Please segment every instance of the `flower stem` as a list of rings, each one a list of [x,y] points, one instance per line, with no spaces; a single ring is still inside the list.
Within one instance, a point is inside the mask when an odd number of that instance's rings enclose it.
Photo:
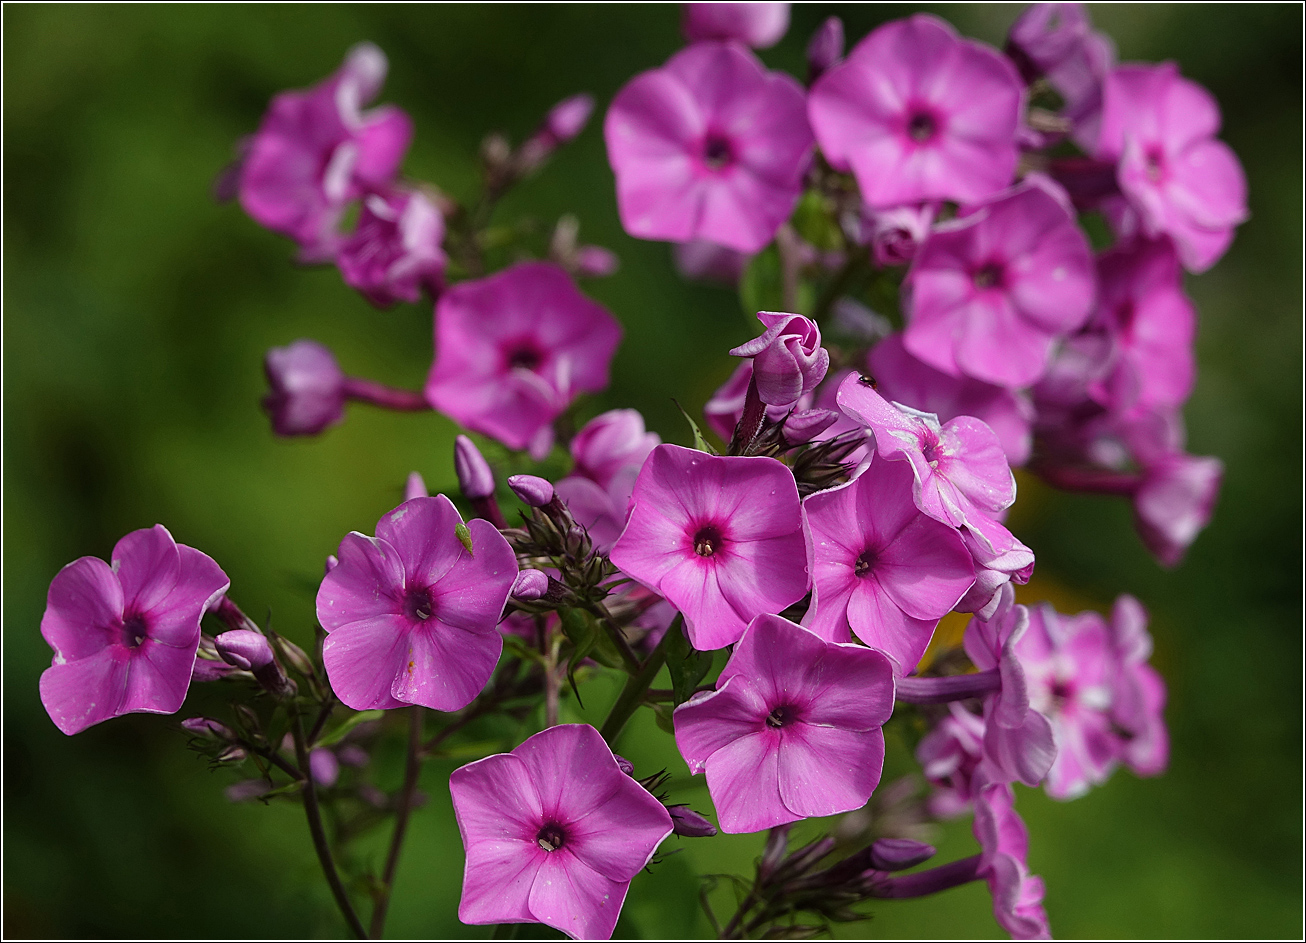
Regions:
[[[940,866],[911,874],[886,878],[873,884],[870,897],[899,899],[926,896],[964,884],[977,879],[981,856],[975,855]]]
[[[294,710],[292,733],[300,775],[304,784],[302,794],[307,821],[320,864],[335,900],[351,932],[359,939],[366,939],[367,935],[342,883],[333,858],[323,824],[315,787],[311,774],[302,719],[298,711]]]
[[[766,414],[765,406],[760,397],[755,375],[751,380],[747,389],[744,408],[729,445],[728,455],[747,455],[763,424]]]
[[[380,887],[377,892],[370,927],[370,936],[376,940],[382,937],[399,858],[405,836],[421,766],[422,707],[414,704],[409,711],[409,736],[406,759],[405,778],[400,792],[395,824]]]
[[[923,704],[945,703],[984,695],[997,690],[1002,686],[997,668],[973,673],[940,677],[904,678],[896,682],[895,699],[908,703]]]
[[[392,387],[370,380],[354,377],[345,377],[344,390],[347,398],[351,400],[365,402],[388,409],[402,411],[428,411],[431,407],[421,392]]]
[[[644,662],[638,671],[628,679],[600,730],[601,736],[611,745],[640,704],[665,661],[668,640],[682,632],[683,616],[678,614],[657,646]]]

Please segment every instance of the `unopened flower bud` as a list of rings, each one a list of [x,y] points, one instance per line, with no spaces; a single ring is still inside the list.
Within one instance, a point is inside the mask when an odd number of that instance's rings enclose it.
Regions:
[[[529,506],[542,508],[549,504],[554,498],[554,489],[552,484],[541,477],[530,475],[515,475],[508,478],[508,485],[518,497]]]
[[[618,270],[620,263],[618,256],[609,249],[595,245],[582,245],[576,250],[575,259],[575,266],[576,272],[580,277],[595,278],[607,277],[613,274]]]
[[[336,757],[341,765],[359,768],[366,766],[370,760],[369,754],[361,747],[355,744],[345,744],[336,749]]]
[[[268,782],[262,779],[252,779],[239,782],[227,787],[224,791],[225,798],[230,802],[235,803],[251,801],[260,797],[267,793],[270,788]]]
[[[1027,8],[1011,27],[1006,46],[1006,52],[1016,65],[1026,81],[1031,82],[1072,57],[1089,36],[1090,26],[1086,11],[1077,3],[1036,3]]]
[[[673,823],[673,833],[683,837],[711,837],[717,834],[717,829],[706,817],[694,811],[688,805],[676,805],[667,807]]]
[[[873,259],[879,266],[895,266],[906,265],[912,261],[918,248],[927,236],[933,223],[935,211],[931,204],[917,206],[902,206],[879,211],[871,216],[865,229],[869,234]]]
[[[774,406],[787,406],[797,402],[800,396],[813,390],[825,376],[829,366],[829,354],[821,345],[820,329],[815,322],[801,315],[775,312],[759,312],[758,317],[766,328],[764,334],[730,351],[733,356],[752,358],[754,379],[762,402]]]
[[[627,759],[614,753],[614,758],[622,772],[629,776],[633,776],[634,772],[634,764]]]
[[[277,641],[282,659],[293,669],[302,675],[308,676],[315,674],[315,667],[312,660],[302,648],[284,637],[278,636]]]
[[[550,135],[559,143],[566,143],[579,135],[587,124],[594,109],[594,99],[590,94],[581,93],[567,98],[555,105],[546,115],[544,126]]]
[[[334,785],[339,775],[339,763],[336,756],[331,750],[324,748],[318,748],[309,752],[309,765],[311,776],[316,784],[328,788]]]
[[[248,752],[243,748],[233,744],[221,751],[215,758],[216,762],[223,763],[239,764],[248,758]]]
[[[333,554],[329,554],[325,560],[324,571],[325,573],[329,573],[338,565],[339,561],[337,556]]]
[[[464,496],[470,500],[488,497],[494,494],[495,484],[491,468],[473,441],[465,435],[458,435],[455,441],[454,458],[455,471]]]
[[[682,33],[690,43],[724,40],[734,40],[759,49],[768,48],[778,43],[788,29],[790,18],[790,4],[786,2],[737,2],[733,3],[685,3],[683,12]]]
[[[538,599],[546,594],[548,587],[548,576],[541,570],[528,568],[521,571],[515,581],[510,595],[514,598],[526,601]]]
[[[181,725],[187,732],[200,736],[220,740],[231,740],[235,738],[234,733],[225,725],[213,719],[201,717],[195,717],[182,720]]]
[[[841,417],[837,411],[820,408],[808,409],[810,410],[794,411],[785,421],[783,429],[785,440],[792,445],[796,445],[810,442],[832,425]]]
[[[428,497],[429,493],[425,481],[419,472],[414,471],[410,473],[406,481],[404,492],[404,501],[408,501],[418,497]]]
[[[927,860],[935,855],[936,849],[929,844],[902,838],[883,838],[874,842],[870,847],[870,860],[873,867],[885,871],[897,871],[909,869]]]
[[[225,632],[216,637],[215,642],[218,653],[227,663],[246,671],[255,671],[264,667],[274,661],[274,655],[266,637],[258,632],[243,629]]]
[[[268,350],[265,359],[265,371],[271,390],[262,401],[263,408],[269,414],[275,434],[283,436],[314,435],[343,420],[345,397],[345,377],[329,348],[311,340],[301,339],[287,346]]]
[[[813,35],[807,48],[808,78],[809,84],[830,69],[843,55],[845,42],[844,27],[841,19],[835,15],[825,20]]]

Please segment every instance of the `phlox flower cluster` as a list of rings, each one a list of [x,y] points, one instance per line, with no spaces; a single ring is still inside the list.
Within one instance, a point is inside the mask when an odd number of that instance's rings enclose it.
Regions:
[[[257,223],[297,241],[302,261],[335,262],[345,282],[379,307],[430,298],[434,313],[430,368],[421,392],[346,375],[329,349],[303,338],[267,353],[267,411],[278,436],[316,435],[343,421],[346,402],[441,414],[462,428],[450,462],[459,491],[431,496],[418,472],[370,534],[347,533],[329,557],[316,595],[317,643],[309,652],[254,623],[234,604],[217,563],[157,527],[124,536],[108,563],[84,556],[54,577],[41,630],[55,654],[39,685],[49,716],[67,734],[126,712],[176,713],[192,681],[226,685],[262,708],[236,702],[231,719],[187,718],[192,745],[221,766],[251,765],[258,775],[230,786],[232,800],[291,796],[303,805],[327,881],[350,930],[365,933],[325,828],[322,805],[350,802],[396,822],[385,876],[371,875],[374,931],[382,925],[409,816],[421,803],[420,764],[478,723],[448,784],[466,856],[459,916],[466,924],[544,923],[575,938],[611,937],[629,888],[668,839],[769,831],[749,892],[723,927],[727,935],[779,931],[800,912],[827,922],[861,919],[863,902],[927,895],[974,880],[988,884],[996,923],[1018,939],[1050,936],[1014,783],[1071,800],[1121,767],[1156,776],[1168,764],[1165,695],[1141,603],[1121,595],[1109,617],[1026,604],[1036,557],[1009,522],[1020,466],[1061,487],[1129,496],[1145,546],[1165,565],[1176,565],[1212,513],[1221,464],[1185,453],[1180,412],[1194,385],[1196,316],[1181,277],[1213,266],[1247,213],[1242,169],[1217,134],[1216,104],[1172,65],[1121,65],[1079,5],[1036,5],[1020,16],[1003,51],[963,37],[939,18],[922,13],[879,26],[844,53],[843,23],[830,18],[809,41],[807,82],[766,68],[752,50],[776,44],[789,26],[788,4],[686,4],[681,29],[689,45],[617,90],[602,122],[620,219],[630,236],[673,242],[682,271],[745,284],[768,301],[729,378],[703,409],[710,441],[691,418],[692,447],[665,442],[633,408],[596,413],[582,397],[606,389],[622,327],[576,280],[615,272],[615,255],[577,242],[578,221],[559,219],[543,251],[524,236],[503,259],[485,250],[496,201],[585,128],[594,100],[567,98],[516,148],[494,134],[482,146],[483,196],[471,207],[398,173],[413,127],[397,107],[362,110],[380,91],[387,60],[366,43],[316,87],[279,94],[223,182]],[[691,775],[704,775],[714,817],[668,799],[667,773],[642,776],[613,750],[628,720],[644,707],[656,715]],[[915,753],[930,795],[882,782],[886,726],[926,731]],[[372,782],[368,756],[399,716],[409,724],[404,785],[389,794]],[[978,853],[917,871],[934,853],[919,828],[969,812]],[[602,720],[579,685],[602,672],[621,677],[621,693]],[[837,831],[790,852],[793,823],[848,813]],[[1088,210],[1109,220],[1113,243],[1095,254],[1079,219]],[[971,616],[960,645],[936,631],[955,612]]]

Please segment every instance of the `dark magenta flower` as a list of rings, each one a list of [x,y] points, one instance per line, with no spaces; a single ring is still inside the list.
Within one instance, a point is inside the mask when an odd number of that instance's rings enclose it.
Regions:
[[[467,856],[459,919],[471,925],[531,922],[545,923],[577,939],[609,939],[632,879],[643,869],[672,828],[671,817],[663,805],[623,771],[599,733],[588,725],[553,726],[527,739],[511,753],[493,755],[456,770],[449,778],[450,795]]]
[[[353,532],[340,542],[339,563],[325,575],[317,595],[317,616],[328,633],[322,654],[332,688],[343,703],[356,710],[420,705],[443,711],[458,710],[473,700],[489,680],[503,646],[496,627],[519,571],[512,548],[492,524],[476,518],[466,525],[472,549],[465,547],[457,531],[463,521],[447,496],[410,499],[380,519],[374,538]]]
[[[763,403],[772,406],[791,407],[805,394],[811,393],[824,378],[829,368],[829,353],[822,347],[819,325],[802,315],[772,312],[759,312],[758,317],[766,329],[763,334],[731,350],[731,356],[751,358],[753,368],[752,375]]]
[[[813,538],[813,599],[803,624],[824,639],[835,642],[850,642],[849,630],[868,646],[885,652],[894,662],[897,676],[912,673],[923,654],[941,617],[953,609],[975,581],[971,556],[955,528],[924,515],[912,501],[913,475],[906,463],[874,459],[865,472],[845,486],[813,494],[803,501]]]
[[[343,420],[346,397],[346,378],[330,349],[315,341],[300,339],[285,347],[269,349],[265,357],[264,370],[271,389],[261,403],[270,417],[274,432],[280,436],[315,435]]]
[[[803,598],[810,586],[810,538],[792,472],[777,460],[765,457],[716,456],[664,443],[651,452],[635,484],[629,522],[611,552],[611,561],[630,577],[667,599],[684,614],[690,643],[699,650],[719,649],[738,640],[751,620],[759,614],[780,611]]]
[[[65,566],[51,582],[40,632],[54,651],[53,663],[40,677],[40,698],[54,724],[68,736],[102,721],[131,712],[174,713],[182,706],[191,680],[200,639],[200,619],[228,588],[231,582],[213,560],[198,550],[177,543],[161,524],[128,533],[114,546],[111,565],[95,557],[83,557]]]
[[[1044,886],[1042,879],[1030,873],[1028,867],[1028,831],[1014,808],[1014,793],[1010,785],[987,783],[976,789],[973,831],[982,848],[978,874],[988,883],[993,900],[995,920],[1015,939],[1051,939],[1047,915],[1042,905]]]
[[[1054,342],[1083,325],[1091,312],[1095,292],[1093,262],[1088,243],[1061,188],[1048,179],[1033,174],[1017,186],[967,210],[958,219],[935,227],[918,251],[904,283],[907,323],[903,343],[914,356],[951,376],[963,375],[1012,388],[1030,385],[1045,372]]]
[[[637,471],[654,448],[662,442],[657,433],[646,431],[644,419],[638,411],[633,409],[617,409],[603,413],[588,422],[572,439],[569,447],[575,463],[572,473],[589,478],[601,486],[609,484],[615,476],[632,467]]]
[[[986,424],[997,436],[1010,465],[1022,466],[1030,456],[1033,407],[1026,395],[972,378],[950,376],[919,360],[907,351],[900,333],[895,333],[876,344],[867,355],[867,368],[877,382],[876,391],[885,398],[925,413],[932,413],[945,423],[959,416],[972,416]]]
[[[240,171],[239,194],[241,205],[257,223],[299,241],[305,261],[323,261],[333,257],[338,239],[336,228],[347,204],[367,190],[381,189],[392,182],[412,136],[412,124],[405,112],[388,105],[366,113],[360,109],[377,95],[385,78],[387,63],[383,51],[368,42],[351,48],[340,70],[309,90],[280,92],[272,101],[257,133],[252,137]]]
[[[812,87],[808,107],[811,123],[824,155],[838,169],[852,169],[867,205],[883,208],[929,200],[979,201],[1010,184],[1017,161],[1017,129],[1024,96],[1021,80],[1012,64],[991,47],[959,37],[950,25],[931,15],[920,14],[880,26],[854,47],[846,59],[826,72]]]
[[[1121,759],[1140,776],[1155,776],[1164,771],[1168,763],[1169,751],[1168,731],[1162,714],[1167,695],[1164,682],[1148,661],[1152,653],[1152,639],[1147,630],[1147,613],[1137,599],[1125,593],[1116,599],[1108,629],[1118,666],[1112,678],[1112,718],[1122,738]]]
[[[1227,145],[1215,138],[1221,122],[1217,103],[1203,87],[1180,76],[1174,62],[1154,65],[1133,64],[1117,67],[1105,79],[1102,123],[1095,154],[1100,158],[1118,162],[1117,181],[1146,236],[1169,235],[1175,242],[1181,260],[1189,271],[1204,272],[1222,256],[1233,239],[1233,229],[1248,217],[1246,179],[1238,159]]]
[[[617,183],[618,206],[624,228],[635,237],[679,242],[706,240],[747,254],[761,250],[791,214],[801,192],[812,144],[801,86],[787,74],[766,71],[753,54],[737,44],[712,42],[691,46],[672,57],[663,68],[639,74],[616,95],[605,120],[605,140]]]
[[[580,392],[599,392],[609,383],[609,367],[622,333],[620,327],[605,308],[580,293],[564,270],[547,262],[522,262],[490,277],[459,283],[442,294],[435,308],[435,358],[424,391],[431,405],[468,428],[496,439],[513,449],[528,449],[539,458],[548,453],[554,439],[551,424]]]
[[[360,292],[376,307],[386,308],[398,301],[419,302],[423,287],[432,295],[438,294],[447,258],[442,247],[445,230],[443,216],[429,198],[417,191],[392,190],[385,193],[371,193],[363,199],[361,214],[354,232],[343,241],[336,260],[346,284]]]
[[[884,755],[883,727],[893,710],[893,667],[884,653],[856,645],[831,643],[776,615],[761,615],[755,618],[734,650],[717,683],[717,691],[701,693],[674,710],[676,744],[694,774],[704,772],[723,832],[731,833],[755,831],[813,816],[825,816],[863,807],[880,781]]]
[[[733,40],[758,49],[769,48],[779,42],[789,27],[791,3],[786,2],[726,2],[720,3],[686,3],[683,8],[682,33],[690,43],[721,40]]]

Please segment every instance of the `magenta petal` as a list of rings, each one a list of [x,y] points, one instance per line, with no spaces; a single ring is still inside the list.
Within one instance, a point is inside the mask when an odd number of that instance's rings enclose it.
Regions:
[[[599,874],[574,855],[564,851],[546,856],[539,868],[529,894],[529,909],[536,920],[560,930],[574,939],[610,939],[629,886],[629,880],[614,880]]]
[[[338,564],[327,573],[319,588],[316,603],[317,618],[328,632],[359,621],[394,615],[400,611],[400,594],[404,585],[404,570],[397,551],[385,541],[354,532],[345,536],[339,547]]]
[[[778,738],[774,732],[765,729],[736,740],[712,754],[705,767],[709,788],[722,830],[728,833],[753,832],[802,818],[786,807],[781,799],[778,782],[778,753],[775,742]]]
[[[404,616],[384,614],[366,620],[351,622],[331,631],[323,644],[323,659],[332,688],[341,701],[354,710],[385,709],[405,706],[392,695],[392,687],[406,667],[409,649],[408,636],[412,628]],[[340,571],[342,564],[331,573]]]
[[[159,643],[151,639],[142,644],[131,657],[127,674],[125,697],[120,707],[120,712],[138,711],[156,713],[174,713],[180,709],[185,700],[192,674],[199,642],[198,619],[195,619],[194,634],[189,645],[175,647]]]
[[[485,520],[475,519],[467,524],[473,551],[469,556],[458,543],[458,556],[439,584],[432,587],[431,594],[436,606],[436,616],[441,622],[478,634],[491,634],[501,615],[519,571],[515,555],[511,547],[494,526]]]
[[[512,753],[522,760],[539,795],[544,816],[565,815],[569,820],[583,817],[608,800],[624,780],[610,749],[596,730],[587,724],[567,724],[548,728],[525,742]]]
[[[718,582],[720,566],[691,559],[681,564],[662,578],[656,590],[684,614],[686,634],[694,648],[704,651],[714,650],[734,643],[743,635],[747,623],[726,598]]]
[[[467,849],[462,894],[458,911],[460,922],[471,925],[536,922],[529,906],[529,894],[546,856],[532,838],[528,841],[483,839],[471,844],[464,838]]]
[[[398,554],[403,566],[404,582],[409,585],[430,586],[440,581],[464,552],[462,545],[455,537],[455,528],[464,522],[448,497],[441,494],[433,497],[419,497],[405,502],[382,517],[376,525],[376,537],[387,542]]]
[[[974,582],[974,568],[970,554],[955,530],[919,514],[878,557],[875,569],[876,579],[887,594],[908,616],[920,619],[939,619],[953,608]]]
[[[55,651],[55,663],[61,663],[87,657],[117,641],[116,633],[121,625],[123,612],[123,596],[121,584],[107,563],[89,555],[64,566],[50,584],[47,599],[47,606],[41,622],[41,634]]]
[[[858,731],[796,723],[783,731],[778,752],[778,773],[780,796],[786,808],[799,817],[825,816],[854,810],[864,806],[879,782],[884,760],[884,743],[882,730]]]
[[[914,671],[929,643],[938,619],[916,619],[906,614],[875,579],[867,579],[853,592],[849,600],[847,618],[853,633],[864,643],[889,655],[895,663],[897,676],[903,676]]]
[[[172,591],[179,577],[181,568],[177,545],[168,531],[161,524],[156,526],[131,532],[118,541],[112,555],[113,569],[122,585],[125,610],[140,613],[148,612]]]
[[[155,642],[194,652],[198,642],[201,617],[229,587],[230,581],[226,575],[209,556],[186,545],[177,545],[180,565],[179,577],[171,592],[151,608],[148,617],[149,636]]]
[[[492,627],[482,634],[442,623],[438,617],[412,628],[407,634],[407,648],[389,692],[396,701],[424,706],[446,712],[458,710],[470,703],[482,691],[492,675],[502,649],[502,636]]]
[[[517,754],[497,754],[456,769],[450,776],[450,792],[459,827],[465,846],[469,848],[476,842],[495,840],[527,841],[533,844],[544,813],[537,790],[532,782],[532,772]]]
[[[676,708],[673,715],[676,743],[692,774],[703,772],[709,757],[730,743],[761,729],[767,710],[765,703],[750,686],[726,679],[717,691],[700,693]]]
[[[648,864],[660,843],[671,834],[673,826],[666,807],[633,779],[623,773],[617,787],[603,803],[570,823],[569,832],[570,847],[575,856],[598,873],[617,881],[630,881]]]
[[[54,665],[43,672],[40,679],[40,694],[42,703],[58,728],[67,735],[75,734],[92,725],[122,713],[121,704],[126,693],[128,660],[120,654],[120,649],[110,648],[70,663]]]

